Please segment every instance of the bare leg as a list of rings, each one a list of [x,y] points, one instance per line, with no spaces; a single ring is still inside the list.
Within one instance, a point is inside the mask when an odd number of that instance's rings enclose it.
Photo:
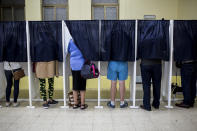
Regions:
[[[85,103],[85,91],[80,91],[81,99],[81,105],[84,105]]]
[[[117,81],[111,81],[111,101],[114,101],[115,103],[115,100],[117,89],[116,87]]]
[[[120,95],[120,101],[124,101],[125,93],[125,81],[123,80],[124,81],[119,81]]]
[[[74,102],[76,106],[78,103],[78,91],[74,91],[73,89],[73,92]]]

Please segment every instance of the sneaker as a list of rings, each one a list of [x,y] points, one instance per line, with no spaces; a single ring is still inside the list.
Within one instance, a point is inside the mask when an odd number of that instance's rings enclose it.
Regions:
[[[17,107],[21,104],[18,102],[15,103],[14,101],[13,106],[13,107]]]
[[[48,100],[48,103],[49,105],[54,104],[58,104],[58,101],[52,100]]]
[[[128,107],[128,102],[124,101],[124,104],[120,105],[120,108],[124,108]]]
[[[48,103],[44,103],[43,106],[44,109],[48,109],[49,108],[49,104]]]
[[[1,104],[0,103],[0,108],[2,108]]]
[[[115,108],[115,105],[112,105],[110,100],[107,104],[107,106],[111,108]]]
[[[8,107],[12,104],[10,102],[6,102],[6,107]]]

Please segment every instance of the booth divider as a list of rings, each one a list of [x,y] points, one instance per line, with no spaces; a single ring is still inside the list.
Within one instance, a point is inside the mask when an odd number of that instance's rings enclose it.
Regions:
[[[101,97],[100,96],[100,89],[101,87],[100,86],[101,78],[99,74],[98,81],[98,105],[94,107],[96,108],[99,109],[101,109],[103,108],[103,106],[100,106]],[[101,20],[99,20],[99,58],[100,56],[100,52],[101,38]],[[98,61],[98,69],[100,72],[101,67],[100,69],[100,61]]]
[[[67,82],[69,81],[67,80],[68,78],[66,74],[66,57],[68,53],[67,52],[68,44],[70,39],[68,38],[72,36],[69,34],[68,28],[67,30],[66,25],[64,21],[62,21],[62,39],[63,55],[63,89],[64,105],[60,107],[62,108],[69,108],[67,105],[66,99],[67,99],[66,81]],[[65,37],[69,37],[67,38],[65,40]]]
[[[169,34],[170,36],[169,35],[170,45],[170,61],[168,63],[169,72],[168,77],[168,82],[167,80],[168,86],[167,84],[168,92],[168,105],[164,107],[169,108],[173,108],[173,106],[171,106],[171,88],[172,74],[172,68],[173,54],[173,31],[174,27],[173,29],[174,25],[174,21],[172,20],[170,20]]]
[[[26,107],[29,108],[34,108],[36,107],[32,105],[32,79],[33,81],[32,76],[32,69],[31,71],[32,68],[31,63],[30,48],[30,42],[29,27],[29,23],[30,22],[26,21],[26,29],[27,43],[27,53],[28,57],[27,55],[28,59],[28,77],[29,91],[29,106]]]
[[[137,54],[137,36],[138,24],[138,20],[136,20],[135,23],[135,61],[133,63],[133,69],[132,73],[133,73],[132,77],[131,81],[132,80],[131,84],[132,83],[131,87],[132,85],[132,99],[131,99],[133,103],[133,105],[129,107],[135,109],[140,107],[136,106],[136,68],[137,60],[136,62]],[[131,93],[131,90],[130,91]]]

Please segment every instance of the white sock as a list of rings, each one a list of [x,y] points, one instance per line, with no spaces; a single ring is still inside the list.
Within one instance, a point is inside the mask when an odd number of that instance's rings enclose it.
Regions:
[[[115,102],[113,101],[111,101],[111,105],[115,105]]]
[[[125,102],[124,101],[120,101],[120,105],[124,105]]]

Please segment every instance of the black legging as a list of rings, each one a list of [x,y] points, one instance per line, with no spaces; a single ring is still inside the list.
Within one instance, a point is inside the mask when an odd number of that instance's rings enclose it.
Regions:
[[[43,99],[43,101],[47,101],[46,88],[46,80],[44,79],[40,79],[39,77],[40,85],[40,93]],[[54,85],[54,78],[48,78],[49,87],[48,90],[49,99],[53,99]]]
[[[10,102],[11,89],[13,84],[13,76],[12,71],[8,70],[5,70],[5,74],[7,82],[6,93],[6,101],[9,102]],[[16,103],[18,98],[19,92],[19,80],[14,80],[14,102]]]

